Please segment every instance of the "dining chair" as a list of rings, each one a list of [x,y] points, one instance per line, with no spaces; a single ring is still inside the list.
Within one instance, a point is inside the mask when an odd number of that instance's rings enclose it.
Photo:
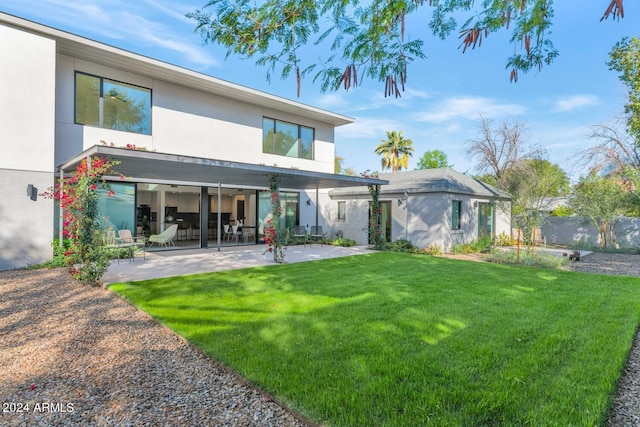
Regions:
[[[232,234],[229,224],[225,224],[223,225],[224,229],[224,237],[225,237],[227,241],[229,241]]]
[[[232,234],[234,235],[236,242],[238,242],[238,238],[239,236],[242,237],[242,231],[238,229],[242,228],[238,225],[233,225],[232,228]]]

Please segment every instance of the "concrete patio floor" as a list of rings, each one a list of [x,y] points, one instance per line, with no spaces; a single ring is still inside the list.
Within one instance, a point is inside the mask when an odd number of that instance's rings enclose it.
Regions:
[[[265,245],[259,245],[248,247],[223,247],[220,252],[215,248],[151,252],[147,252],[144,260],[139,253],[133,262],[126,259],[112,262],[107,272],[102,279],[105,284],[143,280],[166,277],[227,270],[261,266],[275,265],[272,253],[264,254]],[[314,244],[304,246],[300,245],[288,247],[285,252],[285,263],[299,262],[371,253],[367,246],[342,247]]]

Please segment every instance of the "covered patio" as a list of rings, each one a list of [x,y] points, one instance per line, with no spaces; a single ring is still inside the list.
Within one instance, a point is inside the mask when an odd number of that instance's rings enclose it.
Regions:
[[[279,179],[281,192],[287,194],[286,201],[291,215],[287,219],[288,225],[297,225],[298,218],[299,192],[306,191],[315,194],[315,225],[318,225],[319,212],[318,189],[387,184],[384,180],[295,169],[195,157],[100,145],[94,145],[59,166],[59,174],[63,176],[75,170],[82,159],[98,156],[118,161],[115,170],[125,176],[124,181],[116,176],[107,178],[117,194],[126,199],[116,208],[116,200],[105,201],[105,207],[113,214],[104,213],[109,225],[115,229],[128,228],[137,236],[160,233],[174,223],[179,225],[173,248],[202,248],[215,247],[219,251],[223,246],[232,244],[243,245],[259,243],[262,223],[266,214],[270,211],[269,198],[265,191],[268,186],[268,178],[276,175]],[[234,223],[243,228],[242,234],[229,234]],[[125,211],[124,218],[118,215]]]
[[[153,279],[190,274],[194,274],[262,266],[275,265],[272,254],[264,251],[263,246],[252,246],[250,247],[224,247],[220,250],[210,249],[197,249],[178,251],[166,251],[147,254],[146,259],[136,258],[131,262],[112,262],[107,272],[102,279],[105,284]],[[343,247],[313,244],[290,246],[285,250],[285,263],[291,263],[341,257],[371,253],[367,246]]]

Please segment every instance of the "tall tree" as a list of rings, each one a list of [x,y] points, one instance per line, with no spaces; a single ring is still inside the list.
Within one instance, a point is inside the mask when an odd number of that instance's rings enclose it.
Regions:
[[[412,140],[406,138],[402,135],[402,131],[387,131],[386,134],[387,140],[383,139],[379,145],[375,148],[375,153],[382,156],[381,165],[383,170],[390,168],[393,172],[403,169],[408,169],[408,162],[414,150]]]
[[[346,169],[345,167],[343,174],[349,176],[356,176],[357,174],[357,172],[351,167],[347,167]]]
[[[620,181],[609,177],[605,177],[592,172],[588,176],[580,178],[579,182],[575,186],[572,195],[569,200],[569,205],[574,209],[576,214],[589,219],[594,226],[600,231],[600,245],[605,248],[614,243],[614,234],[611,226],[614,219],[621,214],[625,206],[625,199],[623,187]]]
[[[590,137],[599,141],[596,145],[583,150],[576,159],[576,165],[589,164],[591,170],[607,175],[615,175],[621,177],[628,177],[630,171],[640,170],[640,38],[625,38],[614,46],[610,54],[609,68],[620,73],[619,78],[627,89],[627,102],[625,106],[626,124],[617,121],[612,124],[598,125],[592,126]]]
[[[416,170],[432,169],[439,168],[450,168],[454,166],[450,164],[449,165],[447,155],[443,152],[437,149],[425,152],[418,162]]]
[[[516,165],[519,161],[539,157],[544,153],[542,149],[529,143],[525,137],[525,124],[519,121],[505,120],[497,125],[492,121],[481,116],[479,127],[479,136],[468,141],[468,154],[477,161],[476,169],[480,173],[484,173],[492,177],[499,187],[505,172]]]
[[[434,36],[444,39],[458,29],[462,52],[479,47],[489,34],[502,30],[511,30],[510,42],[514,45],[514,54],[506,60],[511,81],[517,81],[518,73],[541,68],[559,56],[549,36],[554,15],[553,0],[511,0],[475,2],[471,0],[442,0],[416,1],[394,0],[353,1],[348,2],[332,0],[275,0],[260,2],[245,0],[210,0],[203,9],[189,13],[204,41],[219,44],[227,49],[227,56],[232,54],[244,58],[257,58],[257,64],[268,68],[267,80],[278,66],[283,79],[294,73],[299,93],[301,80],[309,74],[314,74],[314,81],[320,80],[322,90],[336,90],[341,87],[347,90],[364,78],[371,78],[385,83],[385,95],[399,96],[407,81],[407,66],[416,59],[425,59],[423,39],[408,40],[410,16],[423,14],[428,7],[431,15],[426,24]],[[312,60],[306,61],[303,47],[312,44],[318,45],[324,42],[328,43],[332,54],[315,62],[318,57],[315,48],[312,54],[306,53]],[[603,17],[623,18],[623,0],[611,0]],[[456,20],[461,18],[467,21],[459,27]]]
[[[570,180],[567,174],[558,164],[552,163],[546,159],[536,158],[525,161],[535,172],[535,175],[539,177],[539,180],[544,180],[543,188],[545,193],[545,197],[556,197],[565,196],[570,193]]]
[[[640,142],[640,38],[635,37],[630,39],[626,38],[616,44],[610,53],[610,60],[607,64],[611,70],[619,71],[620,75],[619,78],[627,89],[628,102],[625,106],[625,112],[627,115],[627,128],[630,135],[632,135],[636,142]]]
[[[567,194],[569,189],[569,179],[567,175],[559,166],[544,159],[523,159],[518,161],[503,174],[501,181],[501,186],[512,195],[512,213],[515,219],[516,228],[522,228],[529,237],[531,242],[532,253],[535,249],[535,232],[545,222],[547,215],[542,209],[548,198]]]
[[[334,173],[336,174],[340,174],[343,172],[343,168],[344,158],[336,155],[334,158]]]
[[[607,175],[624,175],[627,166],[640,171],[640,141],[626,131],[621,123],[615,122],[611,124],[592,126],[589,138],[600,141],[597,144],[580,152],[575,161],[576,165],[582,166],[586,164],[590,165],[590,169],[595,172],[600,172]]]

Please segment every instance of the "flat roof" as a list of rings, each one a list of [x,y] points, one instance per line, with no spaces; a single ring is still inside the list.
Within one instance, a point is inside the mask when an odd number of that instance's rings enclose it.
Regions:
[[[267,188],[269,175],[280,175],[280,187],[284,189],[302,189],[306,190],[317,189],[351,187],[388,184],[387,180],[333,174],[295,169],[195,157],[114,147],[95,145],[58,166],[66,173],[75,170],[82,159],[91,156],[105,157],[121,162],[113,168],[130,180],[204,186],[216,186],[220,183],[226,186],[239,186]]]
[[[223,80],[201,73],[86,38],[12,15],[0,12],[0,23],[1,23],[55,40],[58,53],[99,64],[190,88],[198,91],[244,102],[252,105],[256,105],[338,126],[353,123],[354,119],[350,117],[311,106]]]

